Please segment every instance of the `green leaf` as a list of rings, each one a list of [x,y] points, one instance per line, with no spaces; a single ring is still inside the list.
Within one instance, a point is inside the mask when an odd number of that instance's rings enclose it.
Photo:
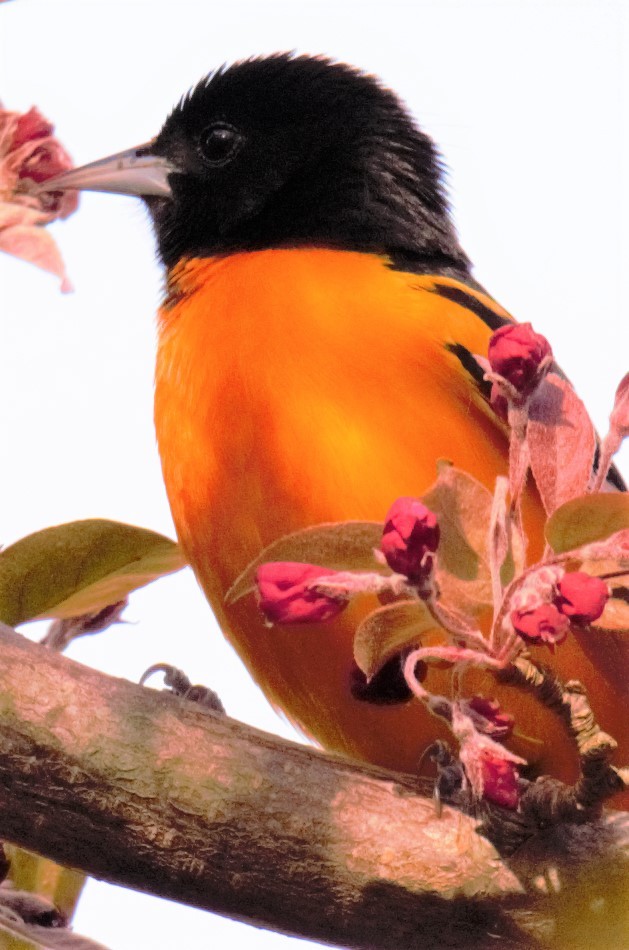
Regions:
[[[390,569],[377,563],[372,550],[380,545],[383,525],[378,522],[351,522],[325,523],[283,536],[263,550],[258,557],[247,566],[228,591],[225,598],[226,604],[231,605],[253,590],[255,572],[262,563],[269,562],[286,561],[311,563],[335,570],[367,570],[390,575]]]
[[[612,595],[606,605],[601,617],[591,625],[595,629],[620,633],[625,636],[625,643],[629,649],[629,604],[625,598],[614,597],[612,590]],[[629,683],[624,680],[625,691],[629,692]],[[626,663],[623,669],[627,669]]]
[[[490,523],[493,499],[488,489],[470,475],[449,465],[440,465],[438,479],[432,488],[422,496],[422,500],[438,517],[441,535],[435,563],[435,577],[443,600],[456,606],[459,611],[477,613],[492,604],[492,590],[489,557],[489,544],[488,531]]]
[[[359,626],[354,639],[354,659],[369,681],[389,659],[406,648],[418,645],[424,641],[427,632],[437,634],[441,633],[440,640],[445,632],[440,629],[423,601],[409,600],[389,604],[378,609],[367,616]]]
[[[629,528],[629,493],[600,493],[582,496],[567,502],[555,511],[548,521],[545,530],[546,538],[555,553],[559,554],[574,550],[586,544],[605,539],[619,531]]]
[[[150,530],[111,521],[94,519],[69,523],[49,528],[23,538],[0,553],[0,619],[12,626],[36,619],[72,617],[96,611],[124,598],[128,593],[185,566],[186,562],[179,546],[173,541]]]

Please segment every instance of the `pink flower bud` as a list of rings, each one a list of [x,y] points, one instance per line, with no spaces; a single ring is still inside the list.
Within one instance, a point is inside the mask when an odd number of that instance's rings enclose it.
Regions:
[[[513,731],[515,722],[514,717],[507,713],[502,712],[497,701],[483,697],[475,694],[471,699],[463,702],[464,711],[471,717],[477,729],[484,734],[496,740],[503,740],[509,738]]]
[[[609,595],[608,587],[602,579],[578,571],[565,574],[558,584],[559,597],[555,603],[561,613],[576,623],[584,624],[591,623],[599,618],[602,614]]]
[[[262,612],[271,623],[316,623],[331,620],[341,612],[348,604],[348,597],[341,593],[337,594],[321,593],[315,589],[317,580],[321,578],[329,578],[340,572],[323,567],[306,563],[288,562],[270,562],[261,565],[256,571],[255,580],[258,591],[259,606]]]
[[[508,759],[495,754],[489,749],[481,749],[479,756],[484,798],[500,806],[513,810],[517,809],[519,802],[519,776],[516,764]]]
[[[554,604],[543,604],[532,609],[526,610],[514,610],[511,614],[511,621],[516,632],[524,639],[530,642],[546,644],[553,650],[555,644],[560,644],[565,640],[569,629],[569,620],[564,614],[560,612]]]
[[[406,576],[413,581],[418,581],[427,576],[432,566],[432,554],[436,551],[439,541],[440,531],[436,515],[417,499],[405,497],[401,497],[394,502],[386,516],[381,545],[381,549],[389,566],[395,572]]]
[[[530,395],[544,376],[550,365],[552,358],[552,351],[550,345],[544,336],[537,334],[529,323],[505,325],[494,332],[489,343],[488,356],[492,371],[506,380],[522,395]]]
[[[55,127],[40,113],[37,107],[33,106],[28,112],[20,115],[17,120],[11,146],[13,151],[27,142],[37,139],[46,138],[52,135]]]

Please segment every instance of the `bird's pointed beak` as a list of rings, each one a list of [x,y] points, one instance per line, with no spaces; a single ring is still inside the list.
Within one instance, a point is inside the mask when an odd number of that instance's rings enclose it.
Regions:
[[[68,190],[83,190],[116,193],[143,197],[148,196],[171,197],[171,190],[168,180],[169,175],[178,170],[165,159],[153,153],[153,141],[143,145],[130,149],[66,172],[40,183],[34,191],[38,193],[44,192]]]

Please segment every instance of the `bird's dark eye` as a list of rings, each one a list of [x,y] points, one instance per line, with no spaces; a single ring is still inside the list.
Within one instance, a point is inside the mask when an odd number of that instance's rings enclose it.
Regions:
[[[199,149],[205,161],[209,164],[215,166],[224,165],[235,157],[244,141],[244,137],[232,126],[226,123],[215,123],[202,131],[199,140]]]

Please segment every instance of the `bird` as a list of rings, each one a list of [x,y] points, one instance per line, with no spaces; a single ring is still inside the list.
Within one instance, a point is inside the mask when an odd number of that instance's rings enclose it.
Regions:
[[[490,335],[513,318],[479,284],[453,224],[440,153],[397,95],[372,74],[327,57],[281,53],[247,59],[213,70],[181,99],[151,142],[66,173],[49,186],[139,195],[148,209],[166,279],[158,320],[154,419],[164,479],[178,538],[223,631],[270,702],[322,748],[393,770],[415,772],[424,749],[436,738],[448,739],[448,731],[418,703],[408,703],[397,669],[388,666],[368,685],[354,664],[351,645],[361,609],[354,605],[328,624],[267,627],[252,597],[228,604],[225,595],[246,566],[277,538],[313,525],[350,520],[382,520],[396,497],[421,495],[435,480],[437,459],[446,458],[493,490],[497,476],[508,472],[508,432],[488,402],[487,384],[473,354],[486,354]],[[509,743],[538,770],[571,781],[577,773],[576,753],[560,722],[530,697],[476,673],[473,686],[498,699],[523,727]],[[580,678],[595,694],[600,724],[627,745],[617,728],[622,702],[615,685],[572,640],[553,656],[554,668],[566,679]],[[524,502],[532,549],[541,553],[544,513],[532,489]]]

